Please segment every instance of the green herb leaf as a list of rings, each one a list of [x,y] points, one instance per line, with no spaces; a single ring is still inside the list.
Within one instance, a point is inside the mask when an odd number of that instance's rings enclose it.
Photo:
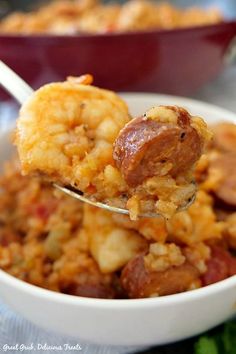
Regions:
[[[226,354],[236,354],[236,322],[234,322],[232,321],[225,324],[224,329],[222,336],[222,340]]]
[[[203,336],[199,338],[195,345],[195,354],[222,354],[218,352],[217,346],[213,338],[210,338],[206,336]]]

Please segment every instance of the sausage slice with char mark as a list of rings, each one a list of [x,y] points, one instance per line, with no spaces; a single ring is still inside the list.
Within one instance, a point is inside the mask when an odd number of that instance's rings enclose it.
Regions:
[[[146,178],[161,175],[163,170],[164,165],[168,166],[168,171],[173,177],[190,169],[194,163],[198,160],[202,152],[203,146],[203,142],[201,137],[197,131],[191,124],[191,116],[185,109],[174,106],[159,106],[150,110],[142,117],[135,118],[122,129],[114,144],[113,157],[125,180],[129,186],[135,187],[143,182]]]
[[[188,290],[192,283],[199,278],[199,271],[189,263],[187,262],[179,266],[170,268],[165,271],[157,272],[146,269],[144,262],[144,255],[139,255],[129,261],[122,271],[121,280],[122,285],[130,298],[141,298],[174,294]]]

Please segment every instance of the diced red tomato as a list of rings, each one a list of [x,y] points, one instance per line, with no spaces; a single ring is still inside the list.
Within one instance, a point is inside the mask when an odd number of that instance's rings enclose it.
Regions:
[[[58,204],[57,201],[53,200],[50,200],[47,204],[45,203],[40,203],[33,205],[30,211],[30,214],[44,221],[46,221],[55,210],[56,209]]]
[[[110,33],[115,31],[116,29],[116,28],[115,24],[111,24],[106,27],[104,32],[106,33]]]
[[[96,193],[97,191],[96,187],[90,184],[87,188],[86,191],[86,193],[91,194],[91,195]]]

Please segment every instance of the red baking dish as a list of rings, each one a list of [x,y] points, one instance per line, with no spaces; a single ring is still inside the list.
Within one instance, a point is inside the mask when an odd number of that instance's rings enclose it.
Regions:
[[[214,78],[224,67],[224,60],[236,34],[236,21],[230,21],[221,24],[192,28],[172,30],[158,30],[146,32],[66,36],[54,36],[50,35],[40,36],[0,36],[0,58],[20,75],[34,88],[51,81],[63,80],[69,75],[77,76],[86,73],[91,73],[94,77],[96,85],[118,91],[142,91],[157,92],[184,95],[189,95]]]

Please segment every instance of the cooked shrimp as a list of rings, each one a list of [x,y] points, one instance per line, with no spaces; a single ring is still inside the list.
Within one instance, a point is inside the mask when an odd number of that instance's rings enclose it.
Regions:
[[[115,93],[97,88],[90,85],[92,78],[88,74],[80,78],[69,78],[68,82],[47,84],[33,94],[21,110],[17,125],[16,141],[22,166],[23,175],[33,172],[38,172],[62,183],[72,185],[86,192],[91,186],[95,178],[103,178],[104,169],[112,169],[112,145],[121,128],[129,121],[128,107]]]

